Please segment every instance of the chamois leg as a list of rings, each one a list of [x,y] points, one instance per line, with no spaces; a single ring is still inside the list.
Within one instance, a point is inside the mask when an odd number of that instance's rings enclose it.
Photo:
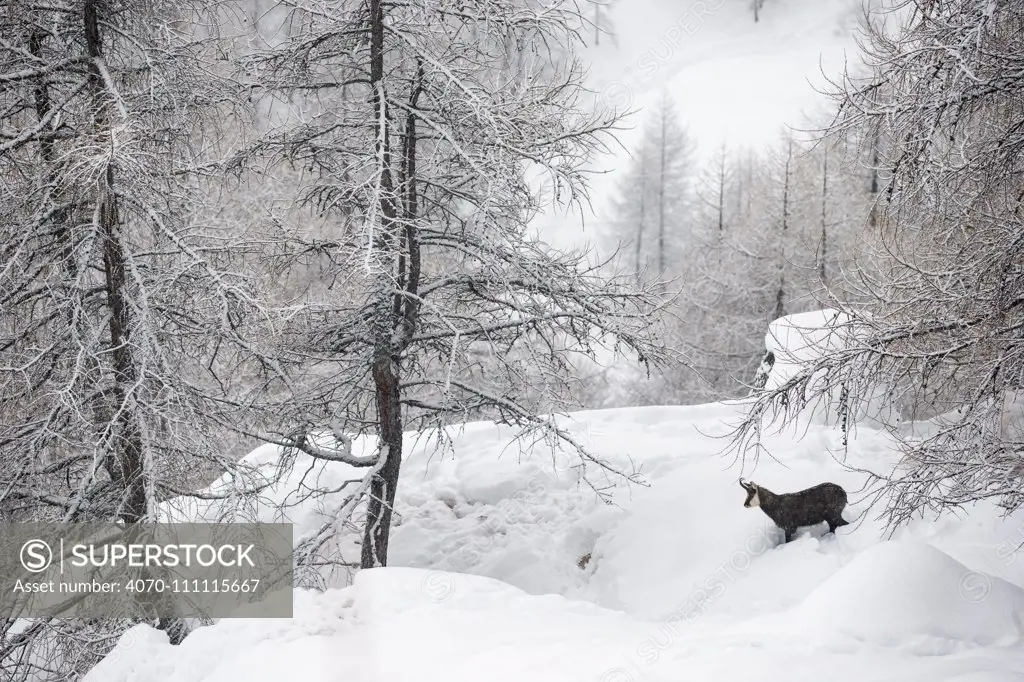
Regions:
[[[797,528],[784,528],[785,538],[785,543],[789,543],[793,538],[796,532]]]

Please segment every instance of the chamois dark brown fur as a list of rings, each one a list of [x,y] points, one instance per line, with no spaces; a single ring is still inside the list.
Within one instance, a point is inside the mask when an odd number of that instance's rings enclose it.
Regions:
[[[785,534],[785,542],[790,543],[798,528],[816,525],[824,522],[828,522],[829,532],[834,533],[836,528],[849,523],[842,518],[842,512],[847,503],[847,494],[843,488],[833,483],[824,483],[793,493],[777,494],[752,482],[745,482],[741,479],[740,484],[747,493],[745,507],[759,507]]]

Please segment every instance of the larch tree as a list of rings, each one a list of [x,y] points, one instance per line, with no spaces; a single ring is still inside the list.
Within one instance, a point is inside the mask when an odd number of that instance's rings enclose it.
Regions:
[[[218,73],[224,52],[217,35],[196,33],[195,26],[220,26],[222,5],[200,2],[144,3],[115,0],[60,0],[45,4],[11,1],[0,4],[0,186],[6,208],[0,219],[0,515],[8,521],[119,522],[129,525],[161,519],[160,504],[225,471],[246,472],[224,448],[224,436],[239,429],[253,431],[271,411],[261,396],[281,394],[287,386],[283,364],[260,348],[273,334],[275,315],[238,264],[244,247],[210,204],[208,172],[219,167],[219,123],[238,112],[233,86]],[[102,654],[114,641],[79,623],[37,618],[26,628],[13,628],[15,621],[0,622],[0,668],[5,679],[59,680]],[[158,621],[176,643],[188,632],[181,618]]]
[[[617,199],[613,205],[610,227],[602,238],[610,252],[621,245],[624,258],[628,256],[637,277],[663,280],[679,273],[689,231],[693,229],[692,219],[695,196],[695,146],[682,122],[672,98],[663,92],[653,110],[645,119],[630,169],[620,181]]]
[[[759,21],[761,11],[763,8],[765,0],[752,0],[750,5],[753,12],[754,19],[755,23]]]
[[[892,473],[876,475],[889,523],[897,525],[927,510],[939,511],[990,498],[1013,510],[1022,505],[1024,435],[1020,431],[1018,394],[1024,375],[1024,270],[1022,266],[1024,179],[1021,151],[1024,140],[1024,69],[1024,3],[981,0],[934,0],[927,3],[898,1],[889,11],[900,12],[900,21],[886,22],[887,14],[877,11],[865,28],[867,75],[849,74],[835,89],[840,106],[833,133],[889,142],[866,151],[886,173],[876,213],[877,270],[860,278],[864,301],[856,306],[833,301],[841,316],[835,326],[849,341],[822,356],[776,390],[761,394],[736,438],[740,448],[755,444],[765,421],[791,421],[803,408],[844,394],[850,414],[880,414],[891,423],[892,413],[905,419],[932,419],[926,434],[914,439],[892,428],[904,456]]]
[[[651,239],[651,226],[653,214],[650,205],[653,161],[648,140],[644,138],[633,153],[627,175],[620,180],[618,193],[611,203],[613,215],[601,238],[608,253],[619,253],[621,260],[627,264],[637,282],[641,281],[646,275],[649,265],[649,245],[644,242]]]
[[[339,461],[364,471],[335,516],[298,547],[299,562],[313,556],[351,520],[357,506],[365,508],[360,564],[364,567],[387,565],[390,528],[407,429],[446,425],[453,419],[486,418],[520,427],[521,438],[545,439],[551,446],[566,446],[579,455],[581,476],[599,488],[592,475],[634,476],[594,457],[542,407],[564,405],[571,397],[572,371],[569,356],[611,345],[653,364],[668,357],[648,331],[660,302],[654,294],[606,272],[582,252],[563,252],[548,247],[530,227],[542,207],[528,180],[544,173],[558,205],[587,201],[587,162],[609,142],[618,121],[614,112],[591,112],[573,50],[585,34],[591,7],[563,1],[533,5],[514,0],[397,4],[374,0],[280,2],[291,14],[292,36],[277,48],[255,56],[249,68],[254,89],[292,104],[293,116],[267,139],[260,152],[311,170],[313,178],[299,198],[333,222],[330,240],[305,243],[306,252],[318,254],[342,296],[326,296],[314,306],[304,339],[297,336],[290,350],[313,369],[305,390],[323,406],[319,419],[333,426],[337,444],[316,447],[303,433],[282,433],[279,442],[323,460]],[[375,451],[356,456],[351,449],[351,433],[375,436]],[[535,377],[543,377],[543,401],[537,399]],[[297,423],[310,415],[284,415],[285,420]]]
[[[593,18],[592,20],[594,35],[593,41],[595,46],[600,46],[602,35],[611,42],[613,46],[619,46],[614,31],[614,26],[610,14],[617,0],[593,0],[592,4],[593,8]]]
[[[695,227],[685,261],[688,271],[683,275],[684,295],[681,302],[686,336],[706,385],[694,388],[700,391],[693,399],[704,400],[735,396],[742,391],[743,383],[751,376],[752,366],[761,350],[763,331],[761,316],[751,314],[750,252],[740,247],[745,244],[749,247],[753,233],[744,192],[751,190],[752,182],[743,183],[745,170],[740,164],[740,155],[723,144],[705,162],[699,185]]]
[[[866,194],[848,190],[837,197],[836,186],[858,188],[860,170],[852,174],[841,150],[830,142],[814,144],[787,133],[772,147],[757,155],[719,150],[706,162],[701,184],[699,212],[686,264],[691,270],[683,275],[684,295],[680,305],[681,333],[707,383],[693,388],[702,391],[701,400],[749,393],[758,361],[765,357],[764,339],[769,323],[781,316],[819,308],[829,292],[844,297],[858,237],[865,218]]]

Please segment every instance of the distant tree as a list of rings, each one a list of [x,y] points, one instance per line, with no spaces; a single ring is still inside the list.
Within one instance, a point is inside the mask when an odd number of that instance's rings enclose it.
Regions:
[[[723,142],[702,171],[698,194],[699,199],[705,210],[711,211],[711,220],[714,226],[714,230],[717,235],[724,236],[727,229],[727,212],[731,209],[728,205],[727,196],[735,191],[734,183],[736,172],[734,161],[730,157],[727,147]]]
[[[829,165],[828,147],[822,152],[821,193],[821,227],[820,250],[818,254],[818,260],[819,276],[823,283],[827,283],[828,277],[827,261],[829,253]]]
[[[623,259],[629,259],[632,272],[637,281],[641,281],[647,270],[649,245],[645,243],[645,236],[652,232],[651,187],[653,180],[653,161],[649,142],[645,137],[633,155],[629,173],[619,181],[619,194],[612,203],[614,213],[611,230],[606,233],[606,240],[609,244],[608,252],[613,252],[621,245]]]
[[[762,150],[717,148],[705,161],[684,210],[688,228],[669,241],[679,255],[670,257],[666,275],[677,279],[679,292],[664,332],[688,355],[687,369],[654,378],[617,376],[614,380],[629,386],[613,393],[636,404],[671,402],[699,402],[748,394],[765,354],[765,336],[770,322],[781,316],[827,306],[832,296],[851,301],[858,289],[857,272],[871,268],[861,245],[871,197],[859,152],[833,140],[802,139],[789,132]],[[637,250],[626,251],[631,263],[651,263],[653,258],[636,259],[636,253],[651,253],[651,233],[656,233],[658,196],[652,172],[636,173],[636,165],[624,174],[615,214],[620,235],[630,234],[626,227],[633,220],[640,237],[647,237]],[[639,168],[657,168],[658,157],[649,145],[636,155]]]
[[[770,238],[777,246],[776,266],[778,271],[778,283],[775,296],[775,308],[771,319],[778,319],[785,314],[786,277],[787,251],[786,247],[789,234],[791,220],[793,183],[793,140],[791,136],[787,136],[784,145],[784,150],[781,160],[781,180],[780,184],[781,194],[777,220],[778,228],[778,233]]]
[[[678,274],[688,230],[692,229],[690,218],[693,213],[695,168],[695,146],[681,120],[671,97],[664,92],[650,115],[645,119],[641,138],[633,155],[633,164],[620,181],[617,201],[613,205],[611,225],[604,238],[609,251],[619,244],[625,244],[624,253],[629,254],[636,277],[663,279]]]
[[[867,194],[848,191],[837,197],[832,187],[856,185],[859,168],[852,172],[842,161],[844,151],[821,143],[813,145],[787,134],[763,154],[719,149],[706,163],[700,190],[701,205],[689,258],[679,316],[684,321],[680,333],[686,341],[695,366],[701,369],[706,385],[692,387],[707,399],[746,394],[765,352],[764,339],[769,323],[780,316],[819,308],[830,293],[844,298],[850,290],[848,275],[858,251],[858,233],[864,230]]]
[[[594,41],[595,46],[600,45],[601,37],[603,35],[607,36],[611,41],[613,45],[617,46],[618,42],[614,29],[614,25],[611,19],[610,12],[618,0],[589,0],[593,6],[593,19]]]
[[[759,21],[760,12],[764,5],[764,0],[751,0],[751,10],[752,8],[755,23]]]
[[[670,271],[670,259],[682,259],[685,255],[680,245],[684,243],[687,229],[691,229],[689,218],[691,213],[692,187],[694,173],[694,144],[680,121],[674,102],[667,93],[663,93],[652,123],[656,128],[652,136],[657,157],[657,235],[658,273],[663,279]]]

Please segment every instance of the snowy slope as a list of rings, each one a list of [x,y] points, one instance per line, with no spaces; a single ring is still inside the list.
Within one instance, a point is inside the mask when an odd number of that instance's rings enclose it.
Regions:
[[[226,620],[195,633],[176,649],[147,627],[135,628],[87,682],[252,682],[364,680],[588,680],[605,682],[736,679],[755,670],[760,678],[796,680],[954,680],[984,682],[1024,679],[1024,572],[1015,554],[1024,517],[1002,518],[994,506],[979,505],[958,519],[923,520],[888,541],[856,492],[864,479],[835,461],[836,437],[821,424],[810,424],[803,439],[786,432],[769,438],[771,453],[741,475],[781,492],[830,479],[851,491],[850,524],[831,537],[813,528],[783,547],[761,511],[743,508],[739,464],[719,454],[742,405],[712,405],[610,410],[573,414],[580,437],[611,461],[640,463],[650,487],[616,487],[614,506],[604,505],[579,484],[567,461],[539,452],[522,462],[505,429],[474,423],[454,435],[455,456],[432,460],[422,444],[407,457],[397,504],[401,520],[392,537],[392,567],[358,574],[354,585],[320,594],[298,592],[292,621]],[[861,427],[847,457],[851,465],[871,469],[890,466],[893,455],[884,434]],[[316,515],[300,505],[291,510],[300,528]],[[582,570],[576,562],[589,551],[592,560]],[[254,454],[270,461],[269,449]]]
[[[615,0],[609,13],[616,32],[615,42],[603,37],[597,44],[588,35],[589,46],[581,56],[588,66],[588,85],[606,106],[637,113],[624,121],[630,129],[619,135],[624,147],[596,161],[596,168],[606,174],[593,177],[592,210],[584,210],[585,229],[576,208],[572,213],[552,210],[538,219],[537,226],[546,240],[560,247],[574,246],[592,239],[605,221],[621,170],[628,166],[628,151],[638,142],[644,111],[666,91],[675,99],[680,119],[689,129],[699,157],[706,157],[724,143],[735,150],[747,146],[758,149],[775,141],[786,126],[802,130],[820,127],[829,102],[821,93],[827,86],[826,78],[835,78],[848,62],[855,65],[858,53],[854,35],[863,0],[766,0],[758,22],[754,23],[750,0]]]
[[[430,573],[409,569],[380,569],[361,574],[354,587],[319,595],[299,593],[294,621],[225,621],[210,630],[194,633],[178,648],[163,644],[156,632],[140,627],[125,636],[118,661],[101,664],[86,680],[159,680],[219,682],[266,681],[338,682],[342,680],[443,682],[519,680],[608,682],[739,679],[754,672],[759,679],[814,680],[956,680],[982,682],[1020,680],[1024,657],[1019,649],[966,649],[935,655],[913,655],[906,651],[816,634],[801,636],[766,629],[733,631],[640,621],[619,613],[558,597],[532,596],[507,585],[479,577],[454,576],[447,600],[434,598],[422,588]]]

